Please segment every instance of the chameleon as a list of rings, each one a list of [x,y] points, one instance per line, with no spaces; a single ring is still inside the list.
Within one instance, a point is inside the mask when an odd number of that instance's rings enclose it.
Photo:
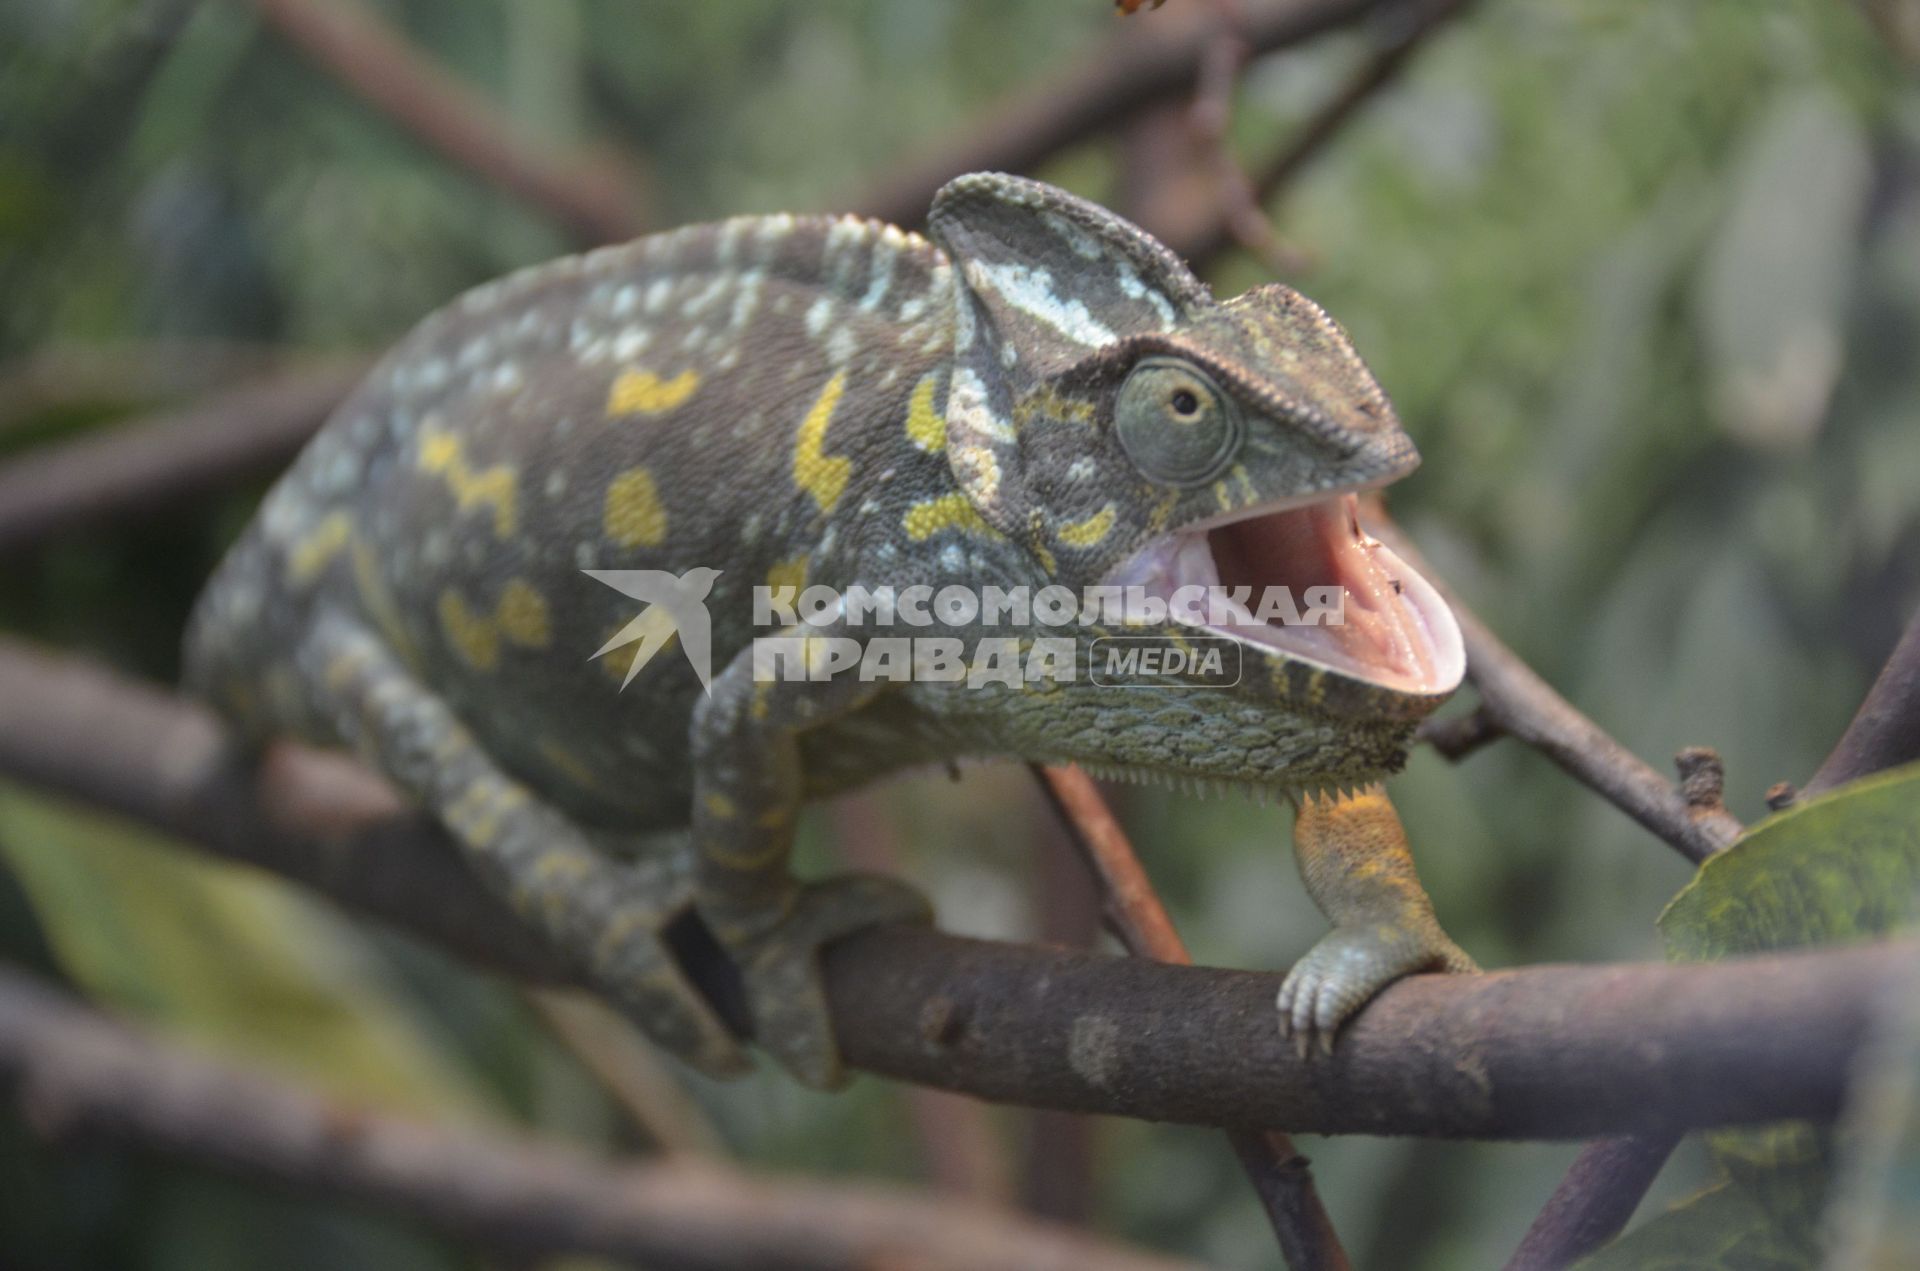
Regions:
[[[857,874],[801,881],[789,861],[802,805],[903,768],[984,755],[1083,765],[1095,775],[1277,793],[1296,800],[1295,851],[1308,891],[1333,925],[1284,979],[1279,1028],[1307,1053],[1389,981],[1414,971],[1475,969],[1438,923],[1380,779],[1402,765],[1415,726],[1461,682],[1465,659],[1458,626],[1437,590],[1360,527],[1356,497],[1408,474],[1419,454],[1344,330],[1314,302],[1276,282],[1220,302],[1172,251],[1127,220],[1051,185],[976,172],[938,191],[923,236],[854,216],[760,215],[686,227],[527,269],[473,290],[423,321],[348,397],[268,494],[198,600],[185,640],[186,679],[254,747],[284,735],[351,749],[431,812],[476,872],[662,1047],[711,1074],[749,1068],[746,1048],[674,959],[668,927],[694,912],[740,971],[753,1042],[802,1082],[828,1088],[845,1080],[819,971],[822,946],[877,923],[932,921],[929,903],[899,879]],[[815,673],[841,649],[878,647],[844,602],[858,587],[1108,589],[1144,599],[1019,632],[1015,651],[1068,638],[1067,672],[968,680]],[[1237,606],[1201,622],[1152,603],[1191,586],[1339,588],[1345,623],[1288,623]],[[1203,639],[1236,655],[1234,678],[1148,664],[1096,683],[1093,649],[1116,635],[1185,648]],[[980,616],[945,609],[927,630],[972,655],[996,638]],[[758,613],[754,598],[818,593],[841,601]],[[799,652],[774,674],[762,654],[772,640]]]

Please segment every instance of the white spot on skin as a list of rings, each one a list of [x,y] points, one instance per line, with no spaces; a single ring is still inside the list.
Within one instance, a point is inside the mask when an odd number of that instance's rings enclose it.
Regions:
[[[836,328],[826,342],[827,353],[831,364],[842,365],[849,361],[857,349],[857,338],[850,327],[843,325]]]
[[[636,326],[631,326],[624,329],[614,341],[613,350],[616,359],[622,361],[630,361],[646,348],[651,341],[652,335],[649,330]]]
[[[804,324],[809,335],[816,339],[821,337],[832,320],[834,305],[832,297],[822,295],[810,306],[804,318]]]
[[[648,314],[657,314],[664,308],[675,283],[669,278],[660,278],[648,285],[643,301],[643,307]]]
[[[564,495],[568,486],[568,474],[564,469],[556,468],[546,478],[543,488],[546,495],[552,499],[558,499]]]
[[[1013,440],[1013,432],[1008,422],[996,416],[989,405],[986,386],[971,368],[962,366],[955,369],[952,376],[946,415],[950,426],[963,433],[971,432],[992,441],[1009,442]]]
[[[613,316],[620,317],[631,314],[639,302],[639,292],[637,286],[629,284],[620,288],[615,295],[612,307]]]
[[[739,332],[747,326],[757,307],[765,279],[765,271],[757,268],[746,271],[739,277],[737,290],[729,321],[729,330]]]
[[[1012,307],[1051,327],[1070,340],[1091,347],[1102,347],[1118,339],[1114,332],[1092,316],[1084,302],[1077,299],[1065,300],[1054,291],[1051,271],[1016,263],[991,264],[975,261],[967,266],[968,278],[978,287],[995,291]]]
[[[1067,470],[1068,479],[1077,482],[1085,482],[1094,478],[1097,474],[1098,466],[1096,461],[1090,456],[1085,456],[1075,461]]]
[[[893,226],[888,226],[875,241],[872,253],[870,284],[866,293],[859,302],[858,307],[862,312],[873,312],[878,308],[891,286],[899,249],[905,238]]]
[[[716,275],[704,288],[688,298],[682,307],[683,314],[695,317],[724,295],[731,281],[730,275],[722,273]]]
[[[1047,227],[1066,242],[1074,253],[1084,259],[1096,261],[1102,254],[1101,245],[1095,237],[1069,220],[1055,213],[1045,213],[1040,218]]]
[[[1123,293],[1134,299],[1145,299],[1155,310],[1160,319],[1162,330],[1171,330],[1176,324],[1176,316],[1170,301],[1161,292],[1146,285],[1129,262],[1121,260],[1116,263],[1118,282]]]

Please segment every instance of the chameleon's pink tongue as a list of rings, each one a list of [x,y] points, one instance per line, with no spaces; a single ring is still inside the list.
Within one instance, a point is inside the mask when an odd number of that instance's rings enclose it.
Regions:
[[[1249,589],[1249,606],[1209,629],[1330,667],[1341,673],[1406,692],[1449,692],[1464,675],[1464,655],[1456,622],[1434,588],[1383,545],[1361,532],[1356,497],[1348,493],[1300,507],[1258,514],[1234,522],[1179,532],[1149,548],[1121,571],[1124,581],[1143,583],[1160,595],[1182,585]],[[1269,588],[1284,588],[1304,622],[1274,621],[1261,604]],[[1314,611],[1312,588],[1339,588],[1338,622]]]

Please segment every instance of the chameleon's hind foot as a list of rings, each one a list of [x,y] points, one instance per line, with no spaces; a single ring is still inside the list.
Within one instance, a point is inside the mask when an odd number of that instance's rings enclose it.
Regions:
[[[807,1086],[828,1090],[844,1084],[845,1078],[831,1020],[820,967],[820,949],[839,938],[870,927],[895,923],[929,923],[933,910],[923,896],[899,880],[873,875],[848,875],[805,886],[780,922],[763,932],[728,945],[743,974],[757,1044]]]
[[[751,1062],[704,994],[686,976],[665,942],[664,933],[673,915],[645,896],[631,896],[606,911],[589,959],[594,986],[635,1023],[653,1042],[711,1077],[733,1077],[751,1071]]]
[[[1387,927],[1337,927],[1321,939],[1287,973],[1277,997],[1282,1037],[1292,1037],[1297,1053],[1304,1059],[1317,1039],[1322,1051],[1330,1053],[1339,1028],[1378,992],[1397,979],[1419,971],[1478,972],[1476,963],[1436,927],[1426,933],[1411,933]]]

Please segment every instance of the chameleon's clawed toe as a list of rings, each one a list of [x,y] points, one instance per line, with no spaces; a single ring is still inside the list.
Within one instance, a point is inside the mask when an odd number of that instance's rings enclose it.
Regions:
[[[729,947],[741,968],[757,1043],[806,1086],[830,1090],[846,1082],[820,970],[820,949],[836,940],[866,928],[896,923],[926,923],[932,920],[932,908],[921,894],[897,880],[878,875],[848,875],[806,886],[778,925]]]
[[[1413,940],[1405,933],[1365,927],[1335,927],[1288,971],[1277,996],[1280,1036],[1292,1039],[1296,1054],[1304,1061],[1317,1043],[1322,1053],[1331,1054],[1338,1030],[1369,1001],[1394,980],[1419,971],[1471,973],[1478,969],[1470,957],[1436,929],[1427,940]]]

